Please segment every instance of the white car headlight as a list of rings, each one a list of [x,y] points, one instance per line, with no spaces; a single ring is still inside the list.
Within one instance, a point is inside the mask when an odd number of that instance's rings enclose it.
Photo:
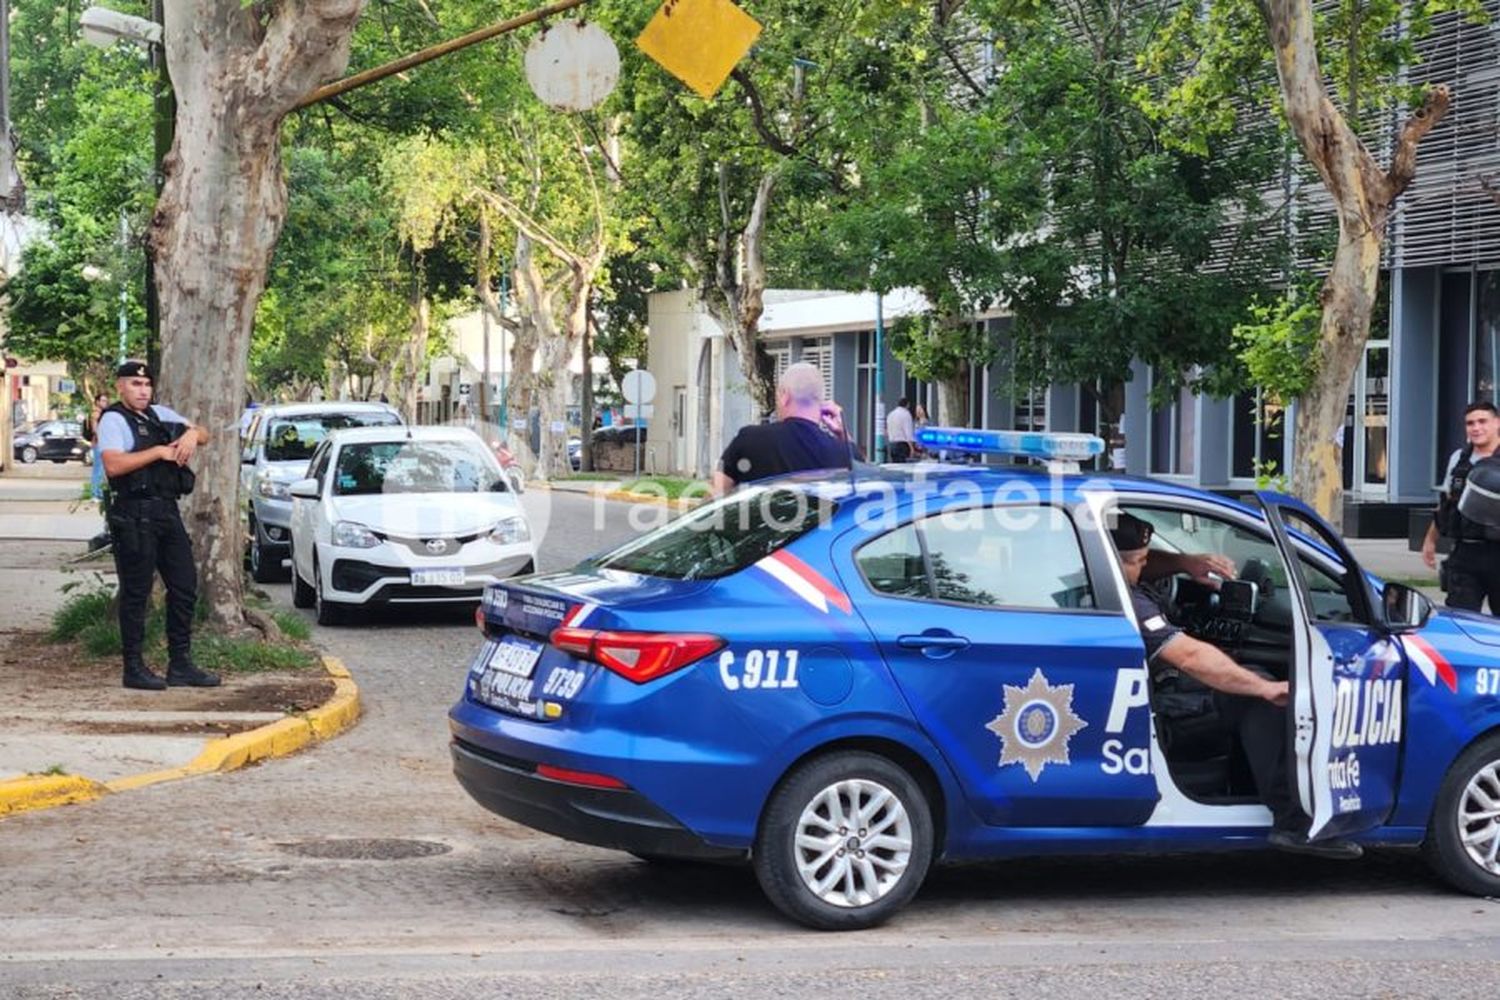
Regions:
[[[277,499],[290,499],[289,484],[266,476],[260,476],[256,482],[256,491],[261,497]]]
[[[352,548],[371,548],[380,545],[380,539],[366,527],[353,522],[339,521],[333,525],[331,533],[332,543],[337,546]]]
[[[523,517],[511,517],[498,522],[491,531],[489,538],[498,544],[511,544],[530,540],[529,526]]]

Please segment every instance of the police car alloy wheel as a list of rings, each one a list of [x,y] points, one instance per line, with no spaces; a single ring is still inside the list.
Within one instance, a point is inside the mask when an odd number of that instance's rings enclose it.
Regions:
[[[928,803],[918,783],[903,769],[886,758],[863,752],[843,752],[812,760],[792,772],[771,796],[761,821],[753,857],[757,878],[770,901],[789,917],[816,929],[861,930],[884,922],[911,899],[925,877],[933,852],[933,827]]]
[[[26,464],[31,464],[35,462],[38,456],[37,450],[32,446],[27,446],[22,449],[20,457],[21,461]]]
[[[1460,890],[1478,895],[1500,896],[1500,735],[1493,735],[1480,741],[1463,754],[1449,771],[1436,802],[1426,844],[1428,859],[1441,877]]]

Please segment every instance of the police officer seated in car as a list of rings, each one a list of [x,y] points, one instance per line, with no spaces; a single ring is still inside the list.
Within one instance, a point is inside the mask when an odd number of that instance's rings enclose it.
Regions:
[[[1237,739],[1253,775],[1258,797],[1271,811],[1274,819],[1268,842],[1283,849],[1335,858],[1358,858],[1362,852],[1357,844],[1338,841],[1308,842],[1306,835],[1310,824],[1290,786],[1285,711],[1289,696],[1288,681],[1270,679],[1238,664],[1216,646],[1193,637],[1172,624],[1155,597],[1140,584],[1149,562],[1164,563],[1149,550],[1154,527],[1149,522],[1120,511],[1111,532],[1131,592],[1132,607],[1146,647],[1147,666],[1154,681],[1169,669],[1175,669],[1211,689],[1216,712]],[[1170,557],[1177,566],[1205,565],[1204,557]]]
[[[1436,568],[1437,541],[1440,534],[1452,541],[1452,553],[1443,565],[1441,580],[1448,607],[1480,612],[1487,598],[1491,615],[1500,613],[1500,529],[1485,526],[1463,515],[1458,506],[1474,464],[1493,458],[1500,449],[1500,411],[1488,400],[1469,404],[1464,413],[1467,444],[1450,456],[1445,484],[1422,546],[1422,558],[1429,569]]]
[[[192,491],[193,475],[187,463],[209,435],[167,406],[152,405],[152,375],[146,363],[131,360],[118,367],[116,384],[119,400],[104,411],[98,425],[98,448],[113,498],[108,517],[119,586],[119,617],[124,663],[124,687],[159,691],[168,685],[202,687],[219,685],[219,677],[200,670],[191,659],[191,630],[196,600],[196,573],[191,544],[178,511],[178,498]],[[170,659],[165,679],[150,670],[144,660],[144,630],[147,604],[157,571],[166,585],[166,629]]]

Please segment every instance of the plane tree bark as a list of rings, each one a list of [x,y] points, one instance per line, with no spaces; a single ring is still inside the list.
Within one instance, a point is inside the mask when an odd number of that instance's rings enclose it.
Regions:
[[[303,96],[348,67],[351,37],[365,0],[290,0],[277,4],[246,4],[239,0],[183,0],[166,5],[164,43],[177,101],[176,136],[164,166],[165,184],[151,224],[163,337],[161,399],[208,428],[214,439],[198,460],[198,487],[188,507],[188,526],[197,550],[200,594],[213,624],[234,629],[245,626],[241,577],[242,542],[237,500],[239,463],[238,420],[242,408],[252,325],[287,206],[280,136],[281,122]]]
[[[1285,114],[1304,154],[1315,169],[1334,202],[1338,226],[1337,248],[1321,291],[1322,310],[1315,372],[1311,385],[1298,399],[1291,489],[1335,525],[1342,524],[1342,431],[1351,384],[1370,333],[1382,248],[1395,201],[1414,179],[1418,146],[1450,107],[1450,91],[1444,84],[1429,89],[1422,104],[1401,127],[1389,166],[1381,167],[1331,99],[1318,61],[1311,0],[1257,0],[1273,49]]]

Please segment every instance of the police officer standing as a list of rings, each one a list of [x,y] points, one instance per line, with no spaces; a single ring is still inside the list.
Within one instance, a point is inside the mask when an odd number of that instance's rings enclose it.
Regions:
[[[1442,586],[1447,593],[1447,607],[1479,611],[1488,597],[1491,614],[1500,613],[1500,533],[1464,516],[1457,507],[1474,463],[1494,456],[1500,448],[1500,411],[1489,401],[1470,403],[1464,414],[1467,444],[1450,457],[1445,484],[1422,547],[1422,558],[1429,569],[1435,569],[1437,540],[1440,533],[1453,541],[1452,553],[1443,565]]]
[[[208,434],[168,407],[152,404],[152,375],[146,363],[131,360],[118,367],[116,384],[119,400],[105,410],[98,423],[96,450],[110,482],[112,501],[108,518],[119,585],[119,616],[124,662],[123,684],[129,689],[160,690],[170,686],[218,686],[220,678],[199,669],[191,659],[191,629],[196,599],[196,574],[191,544],[178,512],[177,498],[192,491],[193,475],[187,465],[198,445],[207,442]],[[154,576],[159,571],[167,593],[166,629],[170,660],[165,680],[147,667],[143,654],[145,616]]]

